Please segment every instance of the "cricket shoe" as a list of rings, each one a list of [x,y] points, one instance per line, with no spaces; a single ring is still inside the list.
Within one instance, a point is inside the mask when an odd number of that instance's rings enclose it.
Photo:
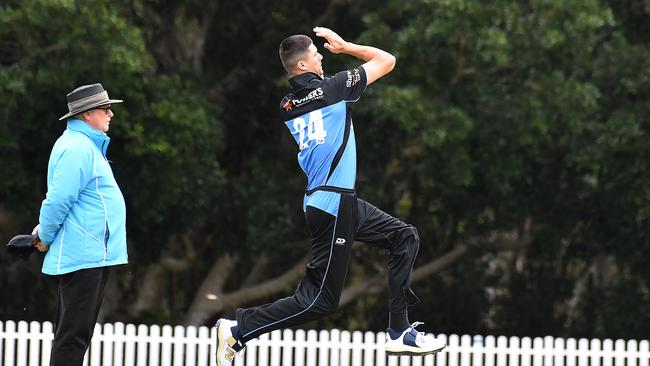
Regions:
[[[421,356],[435,353],[440,351],[446,347],[446,343],[443,341],[434,337],[415,330],[417,326],[424,323],[419,322],[415,322],[408,328],[402,332],[395,331],[389,328],[387,331],[388,335],[385,345],[385,350],[388,355],[402,355]]]
[[[237,328],[237,322],[232,320],[224,319],[219,319],[216,324],[217,335],[216,354],[216,366],[231,366],[234,364],[234,360],[236,353],[244,348],[244,346],[241,341],[237,340],[233,334],[233,328]]]

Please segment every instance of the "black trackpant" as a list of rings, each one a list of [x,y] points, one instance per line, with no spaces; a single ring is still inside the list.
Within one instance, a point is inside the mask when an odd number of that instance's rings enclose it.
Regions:
[[[380,245],[390,251],[389,268],[389,302],[390,312],[396,314],[405,313],[408,306],[415,304],[418,300],[410,288],[412,270],[419,246],[419,238],[415,228],[387,214],[352,194],[342,194],[337,217],[308,205],[305,213],[312,239],[312,253],[305,274],[294,295],[266,305],[236,311],[240,340],[244,342],[276,329],[280,329],[300,324],[326,316],[337,309],[350,261],[352,244],[354,240]]]
[[[52,347],[50,366],[81,366],[92,336],[102,300],[104,290],[109,274],[109,267],[100,267],[80,270],[66,274],[53,276],[58,284],[58,291],[57,310],[54,329],[54,339]]]

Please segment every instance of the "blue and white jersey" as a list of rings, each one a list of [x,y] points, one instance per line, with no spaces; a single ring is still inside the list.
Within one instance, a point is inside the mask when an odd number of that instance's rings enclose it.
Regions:
[[[365,70],[361,67],[344,71],[323,79],[314,73],[301,74],[290,79],[291,90],[282,100],[280,104],[282,118],[292,134],[299,148],[298,161],[307,178],[307,191],[324,186],[351,190],[355,188],[356,172],[356,149],[354,131],[352,123],[350,105],[358,100],[366,88],[367,80]],[[338,212],[340,193],[318,190],[304,198],[304,210],[307,205],[318,208],[336,216]]]

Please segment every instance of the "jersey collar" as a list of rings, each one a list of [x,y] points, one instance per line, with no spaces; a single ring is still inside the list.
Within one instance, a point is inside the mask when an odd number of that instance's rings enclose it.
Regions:
[[[289,79],[290,87],[295,90],[303,88],[313,81],[318,80],[319,81],[323,79],[315,73],[311,72],[307,72],[302,74],[297,75]]]

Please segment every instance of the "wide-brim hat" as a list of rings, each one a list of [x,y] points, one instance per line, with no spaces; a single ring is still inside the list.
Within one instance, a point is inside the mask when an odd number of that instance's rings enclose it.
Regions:
[[[100,83],[80,86],[67,95],[68,106],[69,112],[60,118],[58,120],[62,120],[68,117],[105,105],[118,103],[122,103],[124,100],[110,99],[107,92]]]
[[[31,253],[35,251],[34,243],[38,240],[38,236],[35,234],[24,234],[15,236],[8,242],[7,247],[8,251],[13,254],[16,255],[25,260],[29,257]]]

